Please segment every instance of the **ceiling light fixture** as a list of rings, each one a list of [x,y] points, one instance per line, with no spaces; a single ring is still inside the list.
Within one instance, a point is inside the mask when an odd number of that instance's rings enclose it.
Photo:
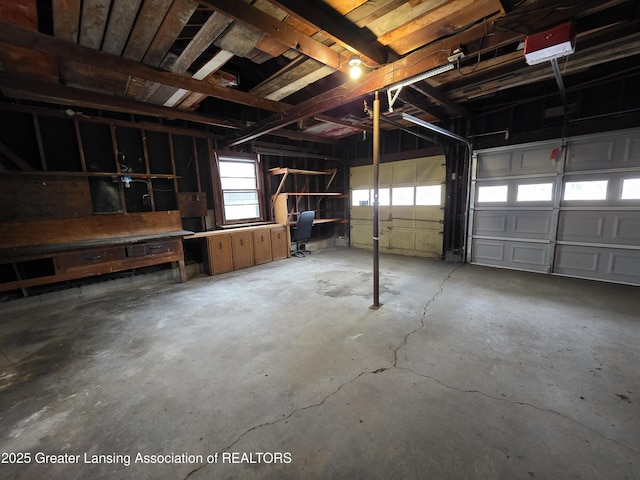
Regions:
[[[363,63],[360,57],[354,54],[350,59],[348,63],[350,67],[349,74],[351,78],[355,80],[359,78],[362,74],[362,67],[361,67]]]

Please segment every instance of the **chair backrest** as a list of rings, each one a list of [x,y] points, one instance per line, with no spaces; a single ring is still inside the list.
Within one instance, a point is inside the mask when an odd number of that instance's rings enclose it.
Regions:
[[[304,240],[309,239],[311,235],[312,227],[315,216],[314,211],[304,211],[299,214],[296,226],[297,227],[294,231],[294,240]]]

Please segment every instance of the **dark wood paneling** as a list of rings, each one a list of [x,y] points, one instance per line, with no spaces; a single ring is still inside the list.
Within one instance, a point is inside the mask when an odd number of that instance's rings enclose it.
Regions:
[[[0,177],[0,222],[37,219],[61,219],[88,216],[92,214],[91,198],[87,180],[83,178],[74,179],[54,178],[48,176],[36,177],[32,176],[26,177],[10,176],[12,177]]]
[[[179,192],[177,195],[178,206],[182,217],[203,217],[207,215],[207,197],[205,192]]]
[[[14,222],[0,223],[0,238],[2,242],[0,248],[23,247],[45,244],[65,243],[108,238],[119,236],[148,235],[181,230],[182,226],[179,211],[168,211],[166,212],[150,212],[104,216],[100,215],[83,218],[77,218],[65,220],[48,220],[29,222]]]

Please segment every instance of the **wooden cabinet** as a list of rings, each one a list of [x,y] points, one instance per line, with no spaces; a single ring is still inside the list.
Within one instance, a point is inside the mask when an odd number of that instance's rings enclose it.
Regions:
[[[289,228],[283,225],[277,227],[270,230],[271,240],[272,258],[274,261],[286,258],[290,256],[290,251]]]
[[[232,253],[231,235],[227,234],[208,237],[206,240],[208,261],[205,262],[205,270],[208,275],[212,275],[232,271],[234,268]]]
[[[234,269],[240,269],[249,267],[254,265],[253,242],[253,236],[251,231],[236,231],[231,234],[233,261]]]
[[[255,264],[258,265],[270,262],[273,260],[272,251],[272,246],[271,231],[264,229],[253,232],[253,243],[255,260]]]
[[[273,224],[245,227],[225,231],[221,230],[217,231],[201,232],[185,237],[185,241],[201,240],[205,242],[205,250],[204,267],[207,274],[212,275],[240,269],[290,257],[290,244],[288,227],[284,225]]]

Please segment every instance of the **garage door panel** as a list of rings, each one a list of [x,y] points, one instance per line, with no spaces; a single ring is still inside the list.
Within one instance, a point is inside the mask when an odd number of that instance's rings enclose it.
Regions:
[[[496,236],[510,238],[523,238],[539,240],[548,240],[550,233],[552,211],[546,211],[541,212],[535,211],[481,211],[475,211],[474,230],[474,235],[483,236]]]
[[[553,173],[556,169],[554,163],[549,161],[550,151],[548,147],[542,147],[544,148],[528,149],[520,152],[515,156],[512,169],[512,173],[517,174],[526,174]]]
[[[361,166],[359,167],[352,167],[350,170],[350,184],[352,188],[365,187],[372,185],[373,181],[373,177],[372,170],[371,166]]]
[[[415,235],[413,231],[409,230],[394,230],[389,233],[389,237],[390,241],[389,246],[392,249],[396,249],[405,250],[409,251],[414,250],[415,240]]]
[[[478,166],[478,177],[485,178],[491,177],[506,176],[511,172],[511,152],[505,153],[487,154],[482,156],[482,161]]]
[[[597,211],[593,212],[587,211],[564,211],[560,213],[558,229],[558,240],[566,242],[600,243],[605,244],[630,246],[639,244],[640,234],[640,211]]]
[[[604,141],[591,142],[580,144],[572,144],[569,150],[566,166],[566,171],[579,171],[590,170],[596,168],[611,168],[614,164],[613,160],[614,142],[610,140],[602,140]]]
[[[609,269],[608,273],[618,279],[626,279],[637,282],[638,276],[638,272],[640,272],[640,251],[625,251],[625,250],[613,252],[610,256]]]
[[[351,231],[350,238],[352,246],[368,246],[372,245],[372,228],[371,224],[357,223],[351,222]]]
[[[569,245],[558,245],[556,253],[554,271],[558,273],[580,275],[588,274],[594,278],[599,268],[602,251],[595,250],[588,247],[584,247]]]
[[[630,245],[637,245],[640,237],[640,212],[621,212],[613,214],[612,241],[617,244]]]
[[[550,244],[507,241],[503,240],[474,239],[472,246],[473,257],[471,262],[483,265],[495,266],[513,268],[531,271],[546,272],[548,263]]]
[[[610,135],[601,136],[591,139],[581,139],[571,142],[567,160],[566,171],[581,171],[611,168],[634,167],[640,166],[640,133],[636,130],[632,130]]]
[[[510,260],[510,264],[527,265],[537,268],[544,268],[547,262],[548,254],[548,248],[549,247],[537,244],[528,245],[514,243],[510,250],[511,257]]]
[[[371,222],[373,211],[373,207],[365,206],[360,206],[356,207],[351,207],[351,220],[363,220],[367,220]]]
[[[507,236],[507,220],[508,212],[488,211],[475,211],[474,234],[478,235],[493,236]]]
[[[515,236],[524,236],[524,237],[545,239],[549,238],[551,221],[551,212],[520,212],[520,215],[513,216],[513,232]]]
[[[442,245],[442,238],[440,235],[436,236],[429,234],[419,232],[415,234],[415,250],[423,253],[427,256],[432,257],[437,257],[441,255]]]
[[[562,211],[559,216],[558,233],[558,240],[565,241],[576,241],[598,243],[604,241],[605,232],[604,231],[606,219],[606,212],[574,211]]]
[[[640,285],[640,279],[637,274],[640,270],[640,250],[629,250],[568,245],[559,245],[557,250],[554,271],[560,274],[584,278],[589,278],[636,285]]]
[[[636,137],[631,137],[627,138],[626,147],[626,153],[624,157],[625,164],[636,166],[640,166],[640,135]]]
[[[417,163],[415,162],[405,163],[407,162],[395,162],[391,164],[392,166],[392,184],[394,185],[411,183],[414,182],[417,177]]]
[[[417,183],[433,181],[434,178],[444,178],[446,173],[445,160],[445,156],[437,156],[433,157],[429,157],[418,160],[416,176]]]
[[[478,164],[477,173],[478,178],[487,178],[504,177],[518,175],[530,175],[555,173],[556,167],[554,163],[549,161],[550,153],[555,146],[549,145],[544,146],[515,149],[510,152],[506,151],[487,153],[482,153],[482,161]]]

